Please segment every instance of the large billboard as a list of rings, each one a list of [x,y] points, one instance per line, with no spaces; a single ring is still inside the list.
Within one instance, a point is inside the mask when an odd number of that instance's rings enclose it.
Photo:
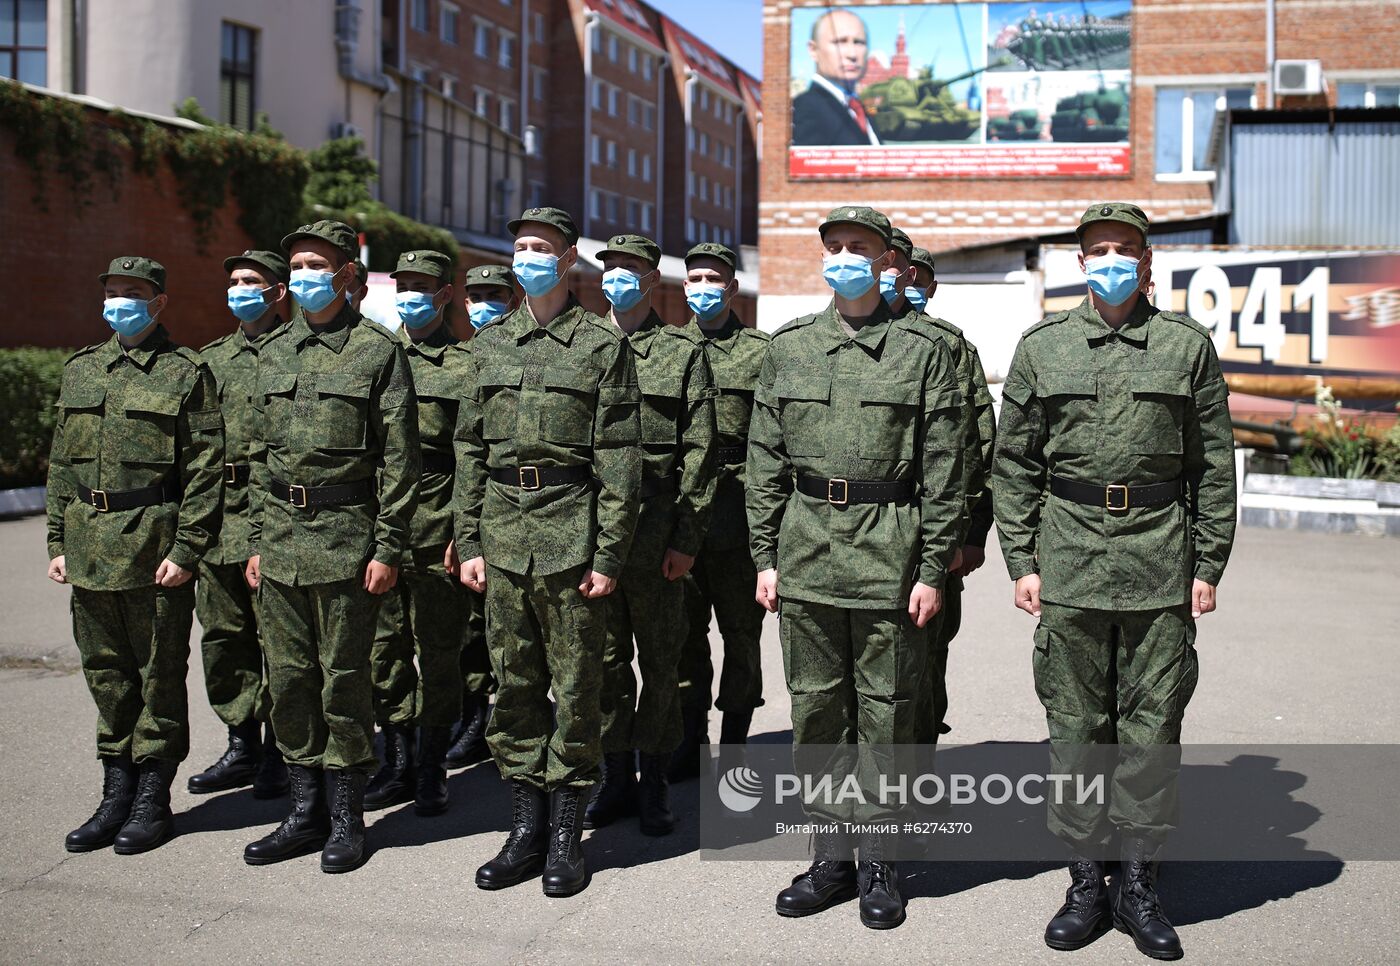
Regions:
[[[1127,176],[1130,172],[1131,0],[1056,0],[1038,3],[944,3],[794,8],[791,12],[790,81],[792,109],[789,172],[793,179],[865,180],[910,178]]]

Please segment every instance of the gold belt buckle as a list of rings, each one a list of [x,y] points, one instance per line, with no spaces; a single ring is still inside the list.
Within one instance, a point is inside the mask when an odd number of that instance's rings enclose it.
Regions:
[[[98,512],[109,512],[109,502],[105,490],[92,490],[92,504]],[[101,502],[98,503],[99,497]]]
[[[1105,487],[1105,508],[1110,511],[1123,512],[1129,510],[1129,489],[1127,485],[1119,484],[1110,484]],[[1122,497],[1121,504],[1114,504],[1113,495],[1115,491],[1121,491]]]
[[[538,467],[532,466],[523,466],[518,468],[518,477],[519,487],[524,490],[530,491],[539,490],[541,487],[539,471]],[[527,483],[527,474],[533,474],[533,483]]]
[[[289,485],[289,498],[292,506],[296,508],[307,508],[308,504],[308,495],[305,485]],[[300,502],[298,502],[298,491],[300,491]]]
[[[849,484],[847,479],[832,479],[828,481],[828,489],[827,500],[829,504],[836,506],[843,506],[848,504],[849,500]],[[835,489],[838,484],[840,487],[840,496],[838,500]]]
[[[224,477],[224,483],[237,484],[236,464],[232,463],[225,463],[224,467],[225,472]]]

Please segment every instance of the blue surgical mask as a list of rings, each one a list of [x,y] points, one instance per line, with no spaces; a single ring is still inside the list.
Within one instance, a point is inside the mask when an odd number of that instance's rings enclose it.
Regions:
[[[841,297],[848,300],[855,300],[866,294],[876,283],[871,260],[858,254],[843,251],[837,254],[827,254],[823,260],[823,276],[831,288]]]
[[[717,317],[724,307],[725,286],[703,283],[686,283],[685,288],[687,304],[700,320],[708,322]]]
[[[607,298],[616,309],[626,311],[637,305],[645,294],[641,287],[641,277],[632,271],[621,268],[614,268],[603,275],[602,288]]]
[[[254,322],[262,316],[269,307],[265,297],[265,290],[254,286],[237,285],[228,288],[227,303],[230,311],[243,322]]]
[[[1118,306],[1128,300],[1138,287],[1137,260],[1119,254],[1110,254],[1086,259],[1084,264],[1089,287],[1093,293],[1109,305]]]
[[[922,312],[927,304],[927,298],[922,290],[914,286],[909,286],[904,289],[904,295],[907,302],[917,311]]]
[[[103,317],[118,335],[129,338],[144,330],[152,321],[147,301],[119,297],[106,299],[103,308]]]
[[[503,317],[507,310],[507,303],[500,301],[487,301],[483,302],[473,302],[468,307],[469,320],[474,329],[480,329]]]
[[[330,306],[338,296],[334,285],[334,273],[309,269],[299,269],[291,272],[289,287],[297,301],[305,311],[318,312]]]
[[[880,291],[883,299],[889,305],[893,305],[898,299],[901,291],[897,288],[898,272],[889,271],[881,274],[879,280]]]
[[[431,324],[438,315],[439,309],[434,303],[434,294],[412,291],[396,293],[396,307],[401,322],[410,329],[421,329]]]
[[[541,296],[553,289],[559,281],[558,257],[554,255],[529,251],[515,252],[512,267],[513,272],[527,294],[533,297]]]

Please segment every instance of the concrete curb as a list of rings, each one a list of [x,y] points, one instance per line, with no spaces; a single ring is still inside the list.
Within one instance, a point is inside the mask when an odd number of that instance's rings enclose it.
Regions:
[[[1372,536],[1400,537],[1400,485],[1373,481],[1299,477],[1268,474],[1252,474],[1245,477],[1240,502],[1242,526],[1333,533],[1356,533]]]
[[[44,512],[46,488],[41,486],[0,490],[0,518],[22,516]]]

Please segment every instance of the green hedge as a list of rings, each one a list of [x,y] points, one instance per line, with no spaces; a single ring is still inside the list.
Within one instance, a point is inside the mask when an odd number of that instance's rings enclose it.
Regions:
[[[44,484],[47,472],[49,450],[56,416],[55,405],[59,390],[64,362],[73,350],[58,349],[19,348],[15,349],[0,349],[0,489]]]
[[[400,253],[417,250],[434,250],[453,258],[455,271],[460,246],[450,231],[427,225],[398,213],[378,202],[371,202],[350,210],[315,207],[307,215],[307,221],[322,218],[340,220],[365,233],[370,252],[369,270],[375,272],[389,272],[395,270]]]

